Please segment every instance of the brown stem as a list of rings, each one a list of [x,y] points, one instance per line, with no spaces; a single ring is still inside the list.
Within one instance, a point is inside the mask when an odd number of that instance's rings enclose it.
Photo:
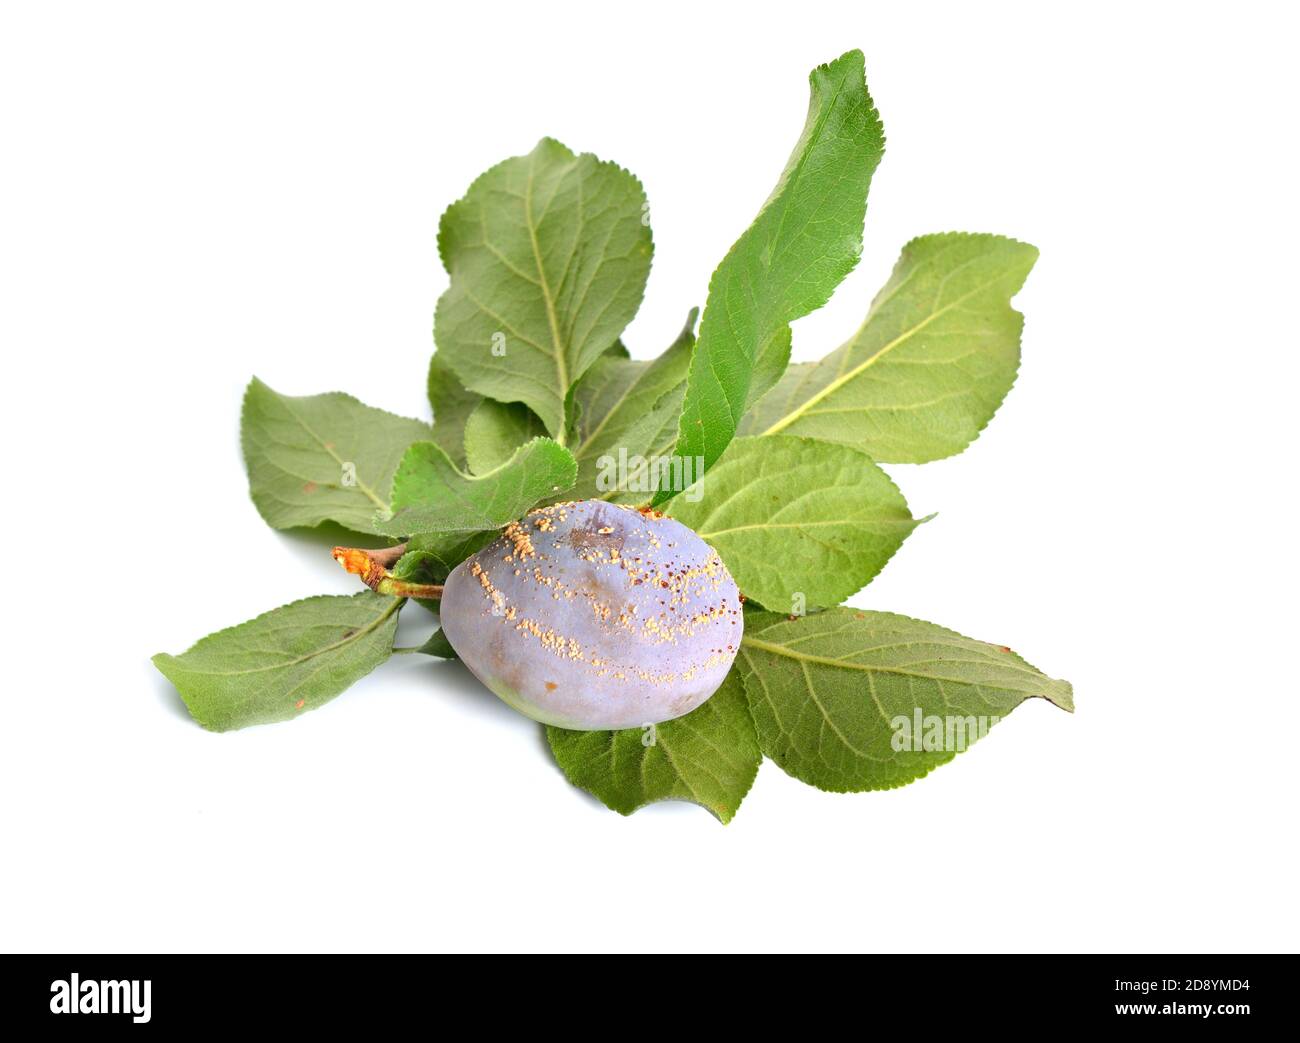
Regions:
[[[406,551],[406,544],[400,544],[394,547],[375,549],[336,547],[332,549],[332,557],[348,572],[358,576],[371,589],[378,593],[395,596],[440,600],[443,592],[442,585],[409,582],[393,576],[389,570]]]

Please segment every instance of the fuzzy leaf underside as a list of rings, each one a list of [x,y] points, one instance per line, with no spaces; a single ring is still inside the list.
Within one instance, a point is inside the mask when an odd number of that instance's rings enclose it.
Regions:
[[[543,139],[530,154],[505,160],[479,177],[464,196],[444,213],[439,230],[439,251],[452,282],[437,304],[434,332],[439,356],[471,391],[502,402],[522,402],[540,418],[547,432],[558,439],[566,429],[565,401],[571,388],[602,353],[612,347],[641,304],[652,255],[650,228],[643,220],[646,198],[635,176],[589,154],[576,155],[553,139]]]
[[[249,477],[251,496],[260,514],[273,528],[314,527],[330,520],[360,533],[378,533],[372,522],[377,508],[386,506],[394,473],[410,444],[430,437],[429,425],[364,405],[351,396],[337,392],[301,397],[282,396],[254,377],[246,390],[241,419],[241,443]]]
[[[537,438],[519,447],[507,462],[482,475],[470,475],[458,470],[441,448],[433,442],[419,442],[409,448],[394,476],[391,516],[376,518],[376,530],[394,537],[428,534],[451,539],[501,527],[522,516],[537,503],[571,486],[576,476],[576,465],[570,452],[548,438]]]
[[[152,658],[156,667],[176,686],[192,716],[208,730],[223,731],[293,718],[330,700],[390,657],[402,600],[364,591],[352,596],[318,596],[285,605],[249,621],[205,637],[180,656],[160,653]]]
[[[547,726],[547,738],[558,765],[572,784],[589,792],[613,810],[625,815],[653,802],[672,799],[691,801],[707,809],[725,824],[730,821],[755,779],[761,758],[739,677],[733,669],[714,696],[686,716],[654,726],[652,743],[648,745],[646,729],[582,732]]]
[[[874,579],[916,525],[905,500],[890,478],[864,454],[851,447],[812,439],[776,436],[736,439],[698,485],[671,500],[664,510],[716,548],[744,595],[780,612],[837,604]]]
[[[816,363],[792,366],[777,385],[761,399],[742,423],[743,433],[807,435],[857,446],[881,463],[921,463],[957,454],[972,442],[996,412],[1016,378],[1023,318],[1010,304],[1038,257],[1036,248],[1001,236],[952,233],[920,237],[907,245],[886,286],[878,293],[862,326],[848,342]]]
[[[681,457],[702,457],[706,470],[718,459],[737,430],[745,410],[777,381],[789,357],[789,323],[823,305],[860,258],[868,184],[884,150],[883,129],[865,83],[862,52],[852,51],[833,62],[814,69],[810,76],[811,99],[805,128],[776,187],[751,226],[741,235],[713,274],[681,414],[676,452]],[[665,489],[655,499],[659,503],[673,495]]]
[[[1071,685],[1048,677],[1006,648],[971,639],[936,625],[893,614],[836,608],[795,619],[772,613],[747,613],[739,664],[760,747],[789,774],[817,788],[840,792],[886,789],[907,784],[953,758],[959,749],[893,749],[897,720],[914,721],[916,713],[960,725],[966,744],[980,736],[979,718],[990,724],[1030,697],[1041,697],[1068,711],[1074,710]]]

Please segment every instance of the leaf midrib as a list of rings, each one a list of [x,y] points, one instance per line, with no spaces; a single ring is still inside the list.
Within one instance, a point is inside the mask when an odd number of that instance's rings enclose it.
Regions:
[[[938,675],[873,664],[854,663],[841,659],[794,651],[786,646],[764,641],[758,638],[747,635],[742,638],[742,644],[756,649],[804,663],[812,663],[833,668],[855,670],[867,673],[885,673],[937,682],[947,681],[958,684],[966,684],[1024,695],[1023,691],[993,682],[956,677],[942,677]],[[1011,671],[1025,674],[1036,680],[1051,680],[1038,673],[1020,668],[1014,664],[1000,664],[988,663]]]
[[[825,399],[856,378],[897,347],[915,335],[934,321],[972,297],[987,290],[1004,277],[1001,273],[934,311],[923,320],[904,331],[852,369],[831,381],[823,388],[763,431],[762,435],[778,434],[808,412],[812,406]]]
[[[706,541],[715,537],[743,531],[781,529],[804,529],[829,526],[842,527],[863,527],[883,522],[914,527],[916,520],[909,518],[865,518],[850,518],[803,521],[782,523],[774,522],[760,522],[711,531],[697,531],[697,535]]]
[[[282,396],[281,401],[285,410],[311,438],[315,440],[322,450],[328,454],[342,468],[345,462],[329,443],[319,436],[314,430],[288,403]],[[368,484],[357,475],[357,488],[361,491],[380,509],[387,510],[388,504],[378,497]]]
[[[625,388],[613,404],[605,413],[594,429],[588,434],[574,451],[575,458],[584,459],[587,451],[609,422],[622,408],[625,403],[644,378],[650,374],[652,367],[648,367],[637,375]]]
[[[532,212],[532,200],[535,175],[535,159],[530,164],[525,190],[525,221],[538,274],[540,287],[545,305],[553,344],[560,398],[562,404],[568,389],[568,376],[554,299],[548,283],[542,260]],[[558,443],[564,445],[565,427],[562,415],[557,438]]]
[[[393,598],[391,603],[375,619],[329,645],[311,651],[291,661],[242,670],[213,670],[191,669],[192,673],[199,673],[207,676],[230,677],[247,675],[282,669],[288,669],[342,647],[367,635],[375,630],[399,608],[403,599]],[[178,662],[184,660],[182,656],[175,658]]]

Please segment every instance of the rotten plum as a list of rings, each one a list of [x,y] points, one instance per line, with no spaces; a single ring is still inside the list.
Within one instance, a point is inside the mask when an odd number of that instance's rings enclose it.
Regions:
[[[446,580],[441,603],[442,629],[460,658],[488,688],[516,710],[544,723],[577,730],[620,729],[663,722],[689,713],[716,692],[737,654],[744,626],[739,590],[717,553],[691,530],[658,512],[592,500],[544,506],[504,529],[503,536],[458,566]]]

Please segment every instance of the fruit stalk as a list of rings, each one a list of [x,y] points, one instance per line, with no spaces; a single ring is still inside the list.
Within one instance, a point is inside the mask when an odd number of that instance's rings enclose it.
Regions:
[[[394,547],[375,549],[334,547],[331,552],[334,559],[348,572],[357,576],[371,589],[377,593],[399,597],[440,600],[443,593],[443,585],[411,582],[395,577],[389,569],[406,553],[406,544],[400,544]]]

